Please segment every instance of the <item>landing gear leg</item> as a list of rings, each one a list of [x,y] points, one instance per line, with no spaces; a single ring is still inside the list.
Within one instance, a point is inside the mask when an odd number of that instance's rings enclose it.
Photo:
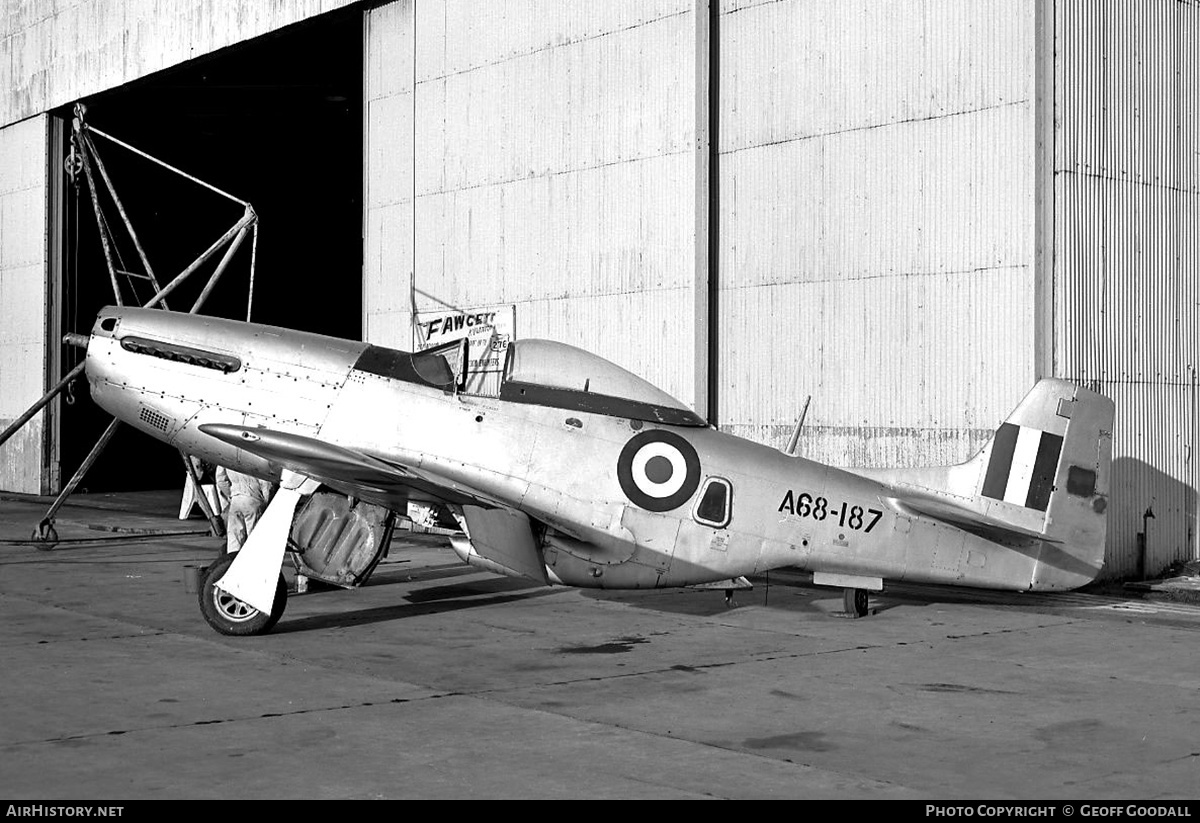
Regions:
[[[844,588],[843,592],[844,606],[845,614],[856,619],[868,615],[869,605],[868,591],[866,589],[854,588]]]

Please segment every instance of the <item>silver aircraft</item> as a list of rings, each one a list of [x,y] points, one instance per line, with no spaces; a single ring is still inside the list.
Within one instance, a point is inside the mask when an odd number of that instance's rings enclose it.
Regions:
[[[745,585],[745,576],[788,566],[810,571],[816,584],[843,587],[848,613],[866,614],[869,594],[890,579],[1007,590],[1068,590],[1093,581],[1103,564],[1114,404],[1097,393],[1055,378],[1039,380],[976,456],[961,465],[914,469],[838,469],[717,431],[678,400],[608,360],[561,343],[526,338],[508,345],[502,376],[489,383],[470,373],[466,340],[417,353],[257,324],[151,309],[108,307],[99,313],[87,343],[86,370],[93,399],[119,419],[191,455],[282,484],[243,549],[210,565],[201,583],[200,608],[213,629],[226,634],[263,634],[281,617],[288,593],[281,570],[287,551],[309,575],[346,587],[362,582],[386,549],[396,515],[415,502],[451,513],[463,532],[450,542],[460,558],[477,567],[546,584],[615,589]]]

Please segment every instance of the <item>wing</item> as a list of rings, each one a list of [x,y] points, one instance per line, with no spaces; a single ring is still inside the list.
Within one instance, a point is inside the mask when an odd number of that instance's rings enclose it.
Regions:
[[[312,437],[266,429],[224,424],[204,424],[199,427],[202,432],[246,451],[284,469],[313,478],[343,493],[401,511],[408,502],[492,505],[483,495],[415,467],[404,466]]]
[[[544,564],[530,519],[523,513],[483,492],[416,466],[400,464],[310,437],[265,429],[223,424],[204,424],[199,427],[202,432],[245,450],[285,470],[313,479],[342,493],[385,506],[394,511],[404,511],[408,502],[447,503],[460,507],[465,517],[469,539],[478,555],[517,575],[548,585]]]

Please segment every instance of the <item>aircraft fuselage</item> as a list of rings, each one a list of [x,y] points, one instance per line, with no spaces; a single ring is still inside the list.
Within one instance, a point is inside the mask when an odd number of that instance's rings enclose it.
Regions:
[[[912,580],[998,588],[1067,588],[1085,581],[1060,580],[1036,585],[1040,543],[1005,546],[898,505],[888,484],[700,426],[667,425],[590,410],[543,405],[447,390],[406,378],[386,366],[388,350],[362,343],[215,318],[136,309],[108,309],[100,314],[89,343],[87,371],[94,399],[115,416],[191,455],[273,480],[287,467],[200,431],[202,424],[223,424],[300,435],[405,467],[418,482],[424,472],[471,498],[522,511],[547,528],[538,539],[550,581],[601,588],[649,588],[701,584],[787,566],[858,579]],[[382,486],[353,493],[401,512],[412,497]]]

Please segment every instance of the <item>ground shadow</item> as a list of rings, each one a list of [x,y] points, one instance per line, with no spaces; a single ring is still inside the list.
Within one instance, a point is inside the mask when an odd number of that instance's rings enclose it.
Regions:
[[[437,599],[425,599],[415,602],[409,597],[408,602],[330,614],[323,614],[288,620],[286,615],[272,631],[273,634],[286,634],[364,625],[494,606],[505,603],[544,597],[557,591],[544,587],[525,587],[504,593],[496,593],[486,597],[479,597],[479,587],[473,585],[462,587],[444,586],[441,597]],[[333,591],[324,596],[338,596]],[[465,597],[473,597],[477,599],[460,599]]]

